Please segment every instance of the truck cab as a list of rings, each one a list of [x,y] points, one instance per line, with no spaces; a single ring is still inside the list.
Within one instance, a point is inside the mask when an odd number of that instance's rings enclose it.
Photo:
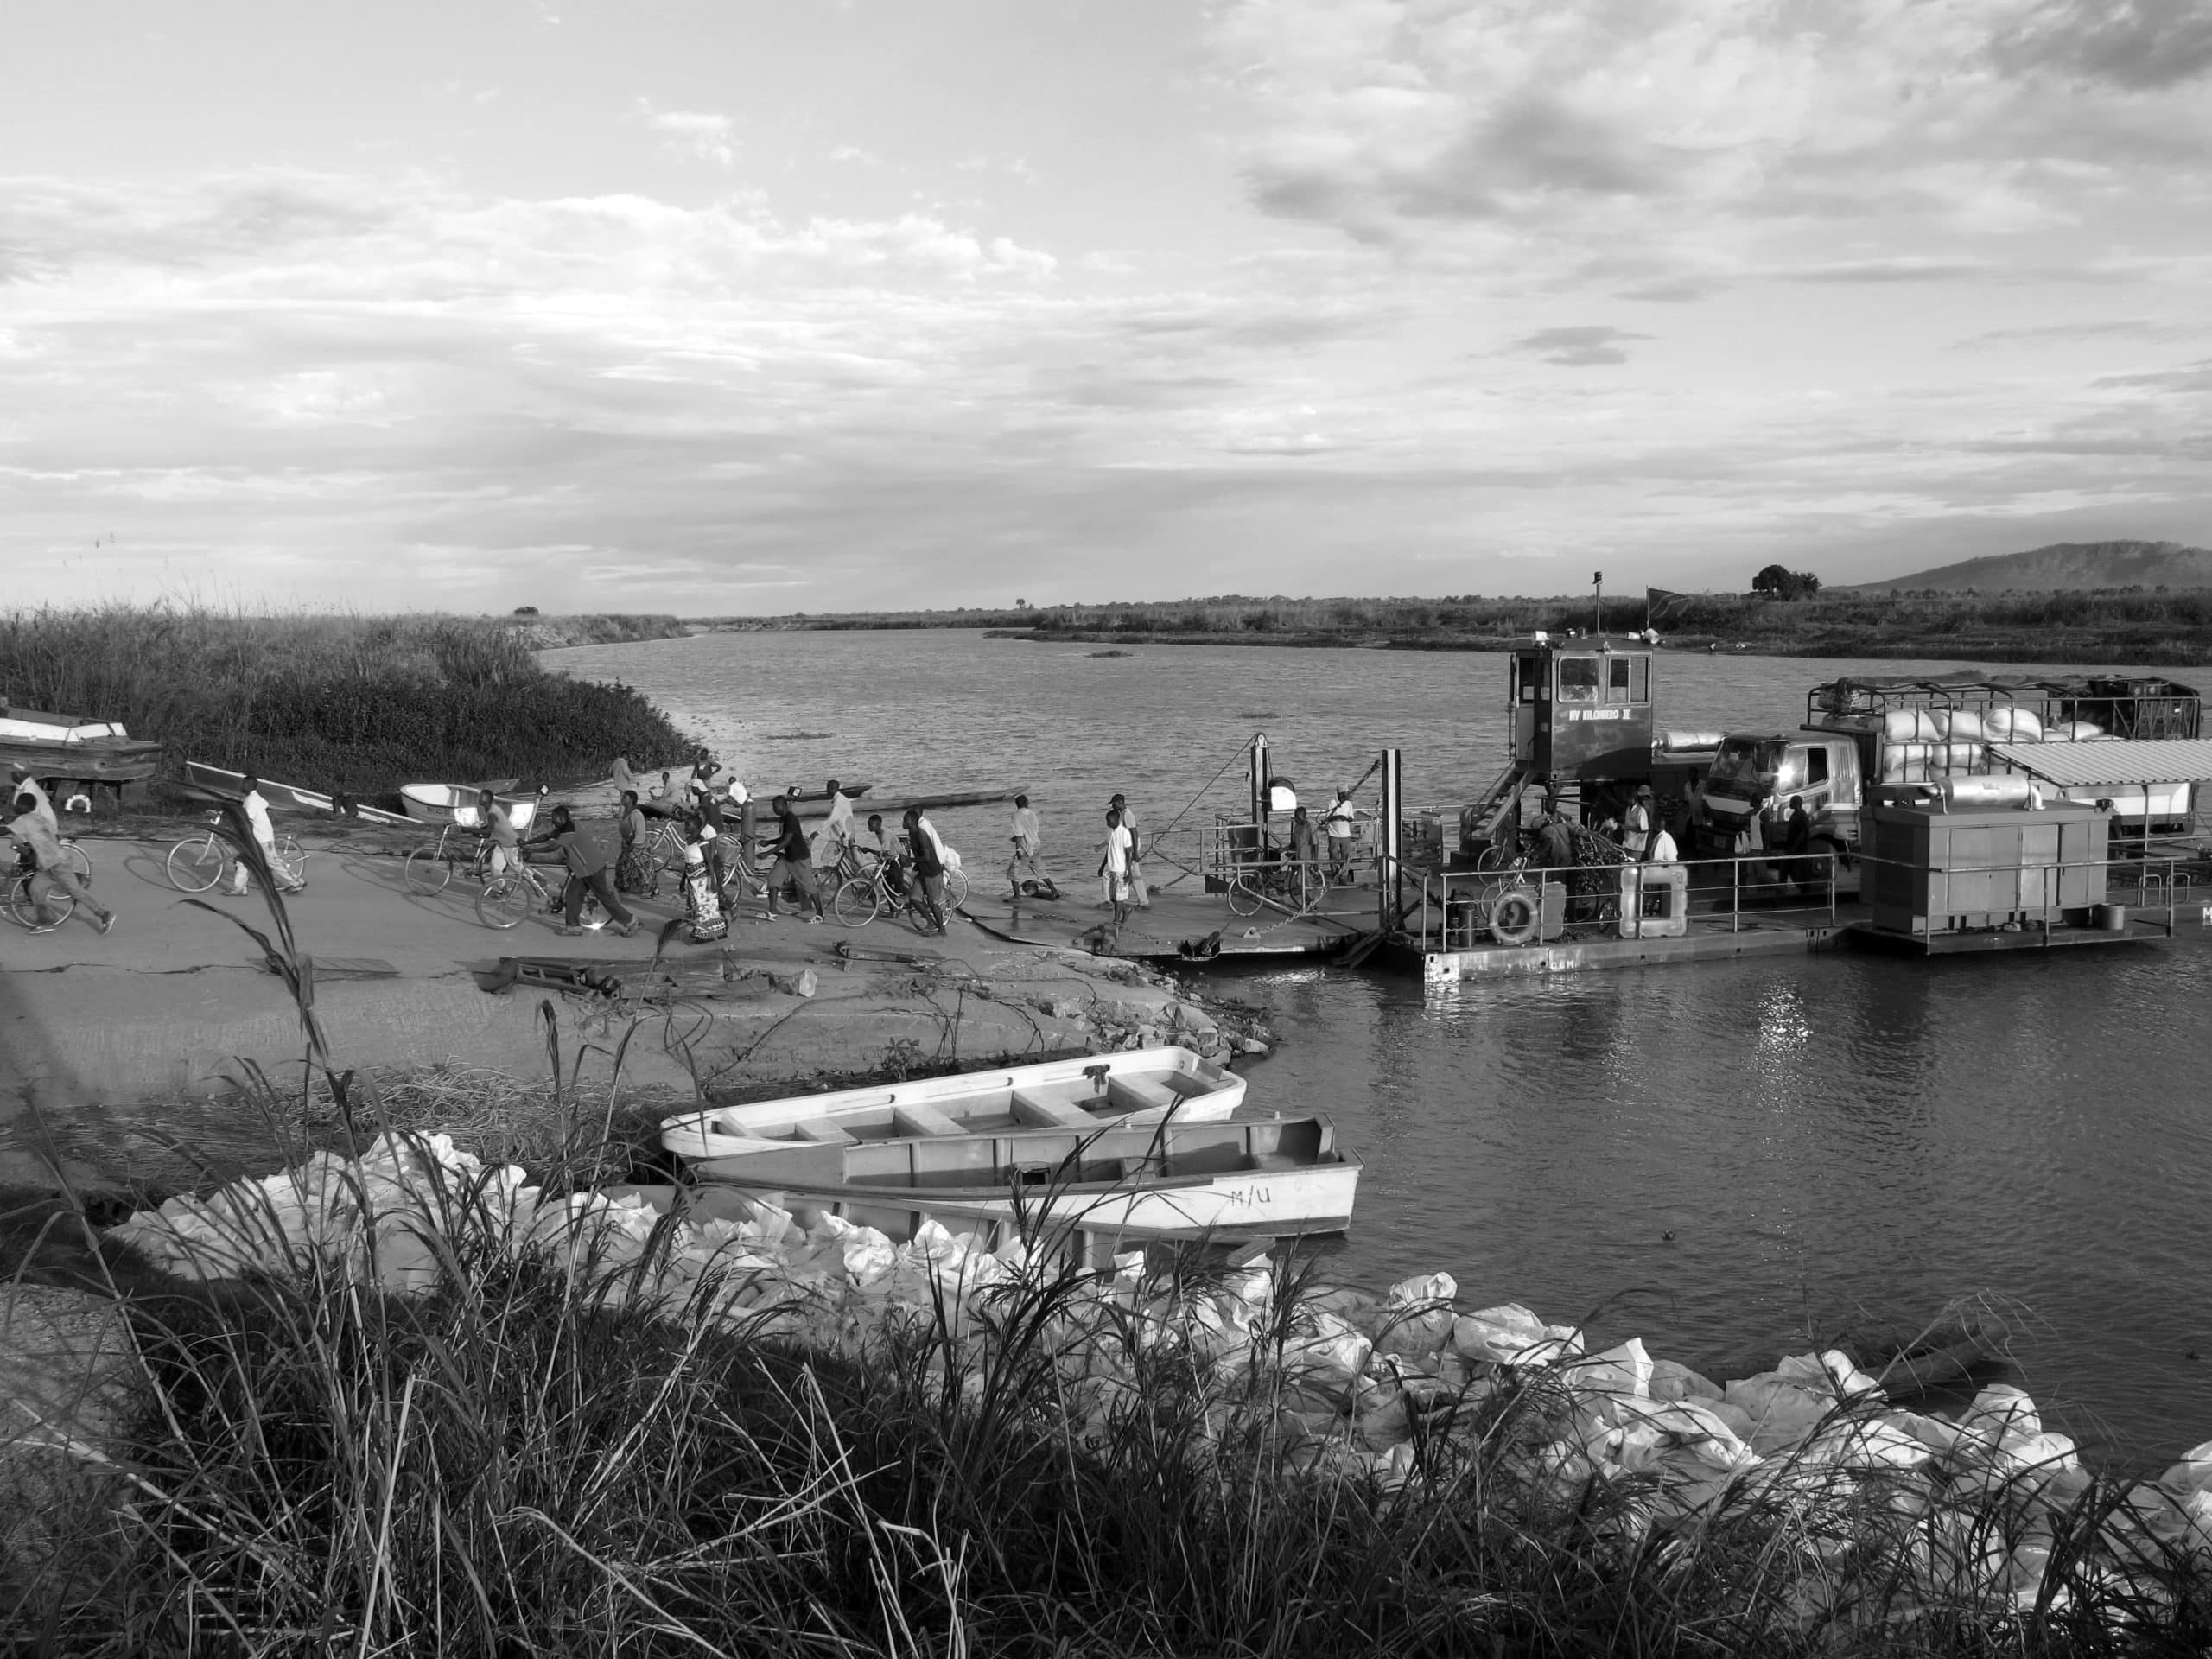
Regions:
[[[1863,779],[1859,744],[1850,736],[1813,734],[1735,733],[1724,737],[1692,803],[1692,824],[1702,847],[1719,855],[1732,849],[1754,817],[1760,821],[1759,845],[1772,849],[1783,841],[1790,799],[1799,799],[1810,819],[1808,851],[1849,854],[1859,845]]]

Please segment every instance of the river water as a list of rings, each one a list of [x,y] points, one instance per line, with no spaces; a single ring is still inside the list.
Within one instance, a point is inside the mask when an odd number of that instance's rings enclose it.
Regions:
[[[1427,989],[1403,970],[1224,968],[1205,975],[1206,988],[1264,1005],[1283,1041],[1251,1074],[1256,1098],[1329,1114],[1367,1166],[1342,1269],[1363,1285],[1442,1268],[1478,1303],[1521,1300],[1554,1322],[1587,1319],[1599,1342],[1643,1334],[1654,1351],[1721,1376],[1745,1375],[1841,1328],[1913,1328],[1952,1298],[1983,1294],[2009,1311],[2019,1381],[2059,1425],[2112,1461],[2164,1461],[2212,1435],[2212,1086],[2203,1031],[2212,1000],[2212,932],[2187,925],[2171,945],[1929,962],[1845,955],[1622,970]],[[1402,747],[1408,804],[1468,799],[1503,762],[1504,658],[1490,654],[1151,645],[1126,655],[950,632],[741,633],[551,652],[549,666],[635,685],[715,747],[753,785],[866,778],[888,796],[1016,784],[1028,788],[1063,872],[1075,868],[1109,792],[1124,790],[1154,834],[1228,766],[1185,822],[1238,808],[1244,743],[1259,729],[1309,798],[1358,776],[1383,744]],[[1814,679],[1972,666],[1661,654],[1654,669],[1662,728],[1796,727]],[[951,842],[980,851],[1002,846],[1003,807],[938,815]]]

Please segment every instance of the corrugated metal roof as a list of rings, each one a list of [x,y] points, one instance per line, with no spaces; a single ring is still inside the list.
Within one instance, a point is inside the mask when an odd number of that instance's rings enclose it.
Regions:
[[[1991,755],[2059,786],[2133,785],[2212,781],[2212,739],[2177,740],[2148,741],[2097,741],[2057,743],[1996,743],[1990,746]]]

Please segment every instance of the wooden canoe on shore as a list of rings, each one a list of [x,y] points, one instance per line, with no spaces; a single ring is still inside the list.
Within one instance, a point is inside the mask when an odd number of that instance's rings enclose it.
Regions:
[[[918,1135],[980,1135],[1031,1128],[1093,1132],[1110,1127],[1227,1117],[1244,1102],[1246,1080],[1185,1047],[1171,1046],[825,1093],[799,1096],[683,1114],[663,1121],[663,1147],[693,1163],[785,1147],[887,1141]]]
[[[257,780],[261,793],[272,807],[284,807],[335,817],[341,817],[332,795],[262,778]],[[202,789],[234,797],[243,794],[244,773],[196,761],[186,762],[187,780]],[[402,815],[365,805],[355,805],[352,810],[359,821],[390,827],[414,827],[414,821]]]
[[[802,1227],[829,1213],[905,1242],[928,1219],[995,1249],[1020,1230],[1071,1233],[1084,1240],[1090,1256],[1152,1243],[1260,1235],[1276,1236],[1341,1232],[1350,1225],[1361,1166],[1337,1147],[1330,1120],[1317,1116],[1292,1118],[1221,1119],[1082,1130],[1046,1128],[924,1134],[869,1141],[850,1137],[810,1145],[791,1141],[764,1150],[690,1163],[699,1182],[731,1186],[786,1210]]]
[[[159,764],[163,747],[159,741],[130,738],[121,725],[72,715],[0,705],[0,765],[22,765],[33,778],[119,785],[150,778]]]

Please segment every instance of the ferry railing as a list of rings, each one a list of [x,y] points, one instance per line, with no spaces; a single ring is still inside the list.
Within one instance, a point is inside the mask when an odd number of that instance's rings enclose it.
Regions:
[[[1484,943],[1533,944],[1545,942],[1545,888],[1554,884],[1565,889],[1561,929],[1610,931],[1622,937],[1647,937],[1645,924],[1665,924],[1670,917],[1650,913],[1675,880],[1668,871],[1682,871],[1684,931],[1726,927],[1732,933],[1791,914],[1821,916],[1831,928],[1838,924],[1837,855],[1830,853],[1755,854],[1655,863],[1545,865],[1524,862],[1491,871],[1405,872],[1408,892],[1400,913],[1423,918],[1422,935],[1440,931],[1443,951],[1472,950]],[[1509,894],[1525,901],[1530,910],[1510,907],[1530,925],[1527,937],[1500,941],[1494,919]],[[1638,926],[1635,933],[1623,931],[1624,919],[1632,915]]]
[[[1286,829],[1280,825],[1262,826],[1223,817],[1208,825],[1197,826],[1202,839],[1195,866],[1207,881],[1210,891],[1224,890],[1240,875],[1255,876],[1285,868],[1290,862]],[[1323,823],[1315,819],[1316,865],[1334,887],[1359,884],[1378,862],[1372,821],[1356,821],[1345,850],[1337,855]],[[1339,880],[1338,871],[1351,871],[1350,881]]]

